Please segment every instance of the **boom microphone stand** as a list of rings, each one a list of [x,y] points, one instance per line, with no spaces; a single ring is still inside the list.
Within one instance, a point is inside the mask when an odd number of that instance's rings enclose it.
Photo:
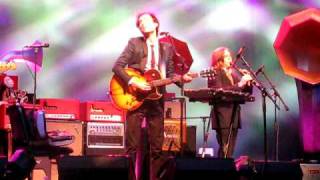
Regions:
[[[276,103],[276,102],[267,90],[265,86],[258,80],[256,74],[253,70],[248,62],[247,62],[242,54],[240,54],[240,59],[246,67],[254,81],[253,85],[259,89],[261,93],[262,99],[262,105],[263,117],[264,135],[264,161],[267,162],[268,158],[268,153],[267,149],[268,149],[267,137],[266,118],[266,97],[268,97],[272,102],[275,106],[276,109],[280,110],[280,108]]]
[[[36,101],[37,85],[37,64],[38,64],[42,63],[38,61],[42,61],[42,49],[45,48],[49,47],[49,44],[47,43],[42,43],[38,41],[35,41],[32,45],[28,45],[23,48],[29,48],[33,49],[34,53],[33,63],[34,67],[34,74],[33,78],[34,82],[33,93],[34,93],[33,98],[33,107],[35,108]],[[41,55],[41,59],[40,57]]]
[[[36,97],[37,90],[36,92],[37,88],[37,70],[36,66],[37,62],[34,62],[34,89],[33,87],[34,92],[32,93],[34,93],[33,100],[33,105],[35,108],[36,101],[37,95]],[[38,54],[39,48],[37,47],[34,48],[34,50],[37,57]],[[36,57],[35,61],[39,61],[38,60]]]
[[[274,93],[273,95],[274,97],[274,103],[275,105],[278,104],[277,103],[278,98],[283,105],[286,111],[289,111],[289,109],[285,102],[284,101],[275,87],[275,86],[268,77],[266,73],[264,71],[262,67],[261,72],[267,81],[269,85],[272,89]],[[275,133],[274,131],[275,145],[275,160],[278,161],[279,159],[278,155],[279,141],[279,125],[277,121],[277,110],[276,106],[275,106],[274,112],[275,114],[274,125]]]

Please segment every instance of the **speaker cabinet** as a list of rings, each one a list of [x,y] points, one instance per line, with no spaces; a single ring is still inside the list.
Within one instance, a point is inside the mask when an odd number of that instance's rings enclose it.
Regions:
[[[194,179],[237,179],[237,174],[235,166],[233,159],[208,158],[180,158],[176,159],[176,165],[175,180]]]
[[[320,179],[320,164],[311,164],[301,163],[300,166],[302,170],[303,174],[303,178],[306,179],[313,179],[311,178],[316,179]]]
[[[126,157],[119,157],[97,156],[65,156],[58,160],[58,164],[59,180],[69,180],[100,179],[119,179],[123,180],[128,179],[129,175],[129,159]]]
[[[125,151],[125,138],[124,136],[125,126],[123,122],[87,122],[86,131],[86,136],[85,154],[88,155],[96,155],[117,154],[123,154]]]
[[[1,156],[0,154],[0,179],[2,179],[5,173],[6,166],[7,162],[7,157],[5,156]]]
[[[84,124],[82,121],[74,120],[49,120],[47,119],[46,121],[47,131],[59,130],[60,131],[65,131],[74,135],[75,139],[75,141],[71,144],[67,146],[73,150],[73,153],[69,154],[75,156],[84,155],[83,150],[84,142],[83,144]]]
[[[181,113],[183,114],[183,118],[185,118],[186,114],[185,108],[186,110],[186,104],[184,99],[182,98],[177,98],[169,101],[165,101],[164,106],[165,119],[180,119]],[[181,107],[181,103],[179,102],[182,102],[182,110]]]
[[[266,163],[263,161],[253,161],[252,164],[248,168],[246,173],[244,173],[244,171],[240,169],[240,174],[241,172],[242,176],[246,176],[251,179],[284,179],[297,180],[301,180],[302,176],[302,173],[299,162],[283,161],[269,161]],[[248,170],[250,170],[250,173],[248,173]]]
[[[165,151],[179,151],[180,149],[181,143],[180,138],[181,140],[181,113],[183,114],[182,127],[182,138],[184,145],[186,142],[186,128],[185,111],[185,107],[186,105],[184,99],[180,99],[179,98],[169,101],[165,101],[164,116],[164,140],[162,150]],[[181,107],[181,102],[182,104],[182,110]]]
[[[181,130],[180,124],[181,124],[180,120],[174,119],[165,119],[164,122],[164,139],[162,149],[164,151],[179,151],[181,146],[181,140],[180,142],[181,137],[181,133],[180,128]],[[187,122],[183,121],[182,126],[184,130],[183,131],[183,136],[184,144],[186,141],[186,123]]]
[[[247,164],[248,165],[243,165],[239,166],[239,173],[241,178],[252,179],[252,180],[269,179],[284,179],[301,180],[302,178],[302,173],[299,162],[287,161],[270,161],[266,162],[262,161],[252,161]],[[304,174],[303,179],[309,179]]]
[[[187,141],[186,145],[183,149],[184,153],[183,152],[184,156],[191,157],[195,157],[196,155],[196,126],[187,126]]]

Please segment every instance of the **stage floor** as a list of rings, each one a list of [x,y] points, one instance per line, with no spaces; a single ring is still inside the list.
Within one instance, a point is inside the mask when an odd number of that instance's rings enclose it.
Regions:
[[[173,158],[176,166],[176,171],[173,179],[190,179],[197,178],[198,180],[203,179],[218,179],[266,179],[294,179],[301,180],[299,179],[307,180],[320,179],[320,164],[301,163],[292,161],[269,161],[267,164],[260,160],[254,160],[237,168],[236,167],[233,159],[205,158]],[[127,158],[117,157],[95,156],[71,156],[67,157],[63,157],[59,163],[52,161],[51,172],[51,180],[59,180],[58,168],[61,173],[60,179],[80,179],[88,179],[92,180],[97,179],[104,179],[110,177],[119,179],[126,179],[126,173],[128,173],[128,165]],[[43,180],[45,176],[44,170],[36,169],[33,172],[33,180]]]

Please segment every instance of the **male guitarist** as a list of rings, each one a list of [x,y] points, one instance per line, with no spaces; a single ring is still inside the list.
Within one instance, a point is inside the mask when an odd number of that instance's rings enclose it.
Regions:
[[[159,22],[157,18],[153,13],[148,12],[144,12],[137,15],[136,24],[143,36],[130,39],[126,47],[121,54],[114,65],[113,70],[115,74],[124,84],[142,91],[147,91],[151,90],[151,86],[146,82],[139,81],[139,79],[133,76],[130,76],[125,70],[126,67],[133,68],[143,73],[151,69],[155,69],[159,71],[163,78],[168,77],[173,77],[174,71],[174,64],[173,59],[174,52],[171,45],[159,41],[158,37],[159,29]],[[162,98],[155,100],[144,100],[142,105],[137,109],[127,112],[126,121],[126,151],[135,163],[135,178],[130,178],[139,180],[142,179],[142,169],[142,162],[145,157],[140,157],[143,144],[143,138],[141,138],[142,129],[142,125],[146,124],[148,138],[150,145],[150,156],[151,162],[150,171],[151,169],[150,178],[153,179],[158,179],[157,174],[162,149],[164,128],[164,119],[163,115],[164,111],[164,99]],[[186,74],[182,76],[183,82],[190,82],[193,78]],[[159,88],[159,92],[164,93],[166,88],[163,86]]]

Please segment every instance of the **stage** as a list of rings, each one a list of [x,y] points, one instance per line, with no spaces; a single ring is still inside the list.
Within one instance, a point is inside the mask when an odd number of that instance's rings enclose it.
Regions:
[[[318,179],[320,176],[320,164],[312,163],[301,163],[293,161],[269,161],[266,163],[260,160],[252,160],[247,164],[241,165],[239,169],[237,169],[233,160],[234,159],[202,158],[174,158],[174,162],[176,166],[175,173],[170,169],[163,168],[164,173],[162,174],[164,178],[179,179],[200,179],[236,179],[242,180],[249,179],[280,179],[307,180]],[[106,179],[110,178],[115,179],[127,179],[129,164],[127,159],[122,157],[92,156],[74,156],[70,157],[62,158],[58,164],[54,163],[52,167],[52,180],[93,179]],[[41,170],[34,170],[34,179],[41,180],[44,174]],[[171,177],[167,174],[173,173]]]

